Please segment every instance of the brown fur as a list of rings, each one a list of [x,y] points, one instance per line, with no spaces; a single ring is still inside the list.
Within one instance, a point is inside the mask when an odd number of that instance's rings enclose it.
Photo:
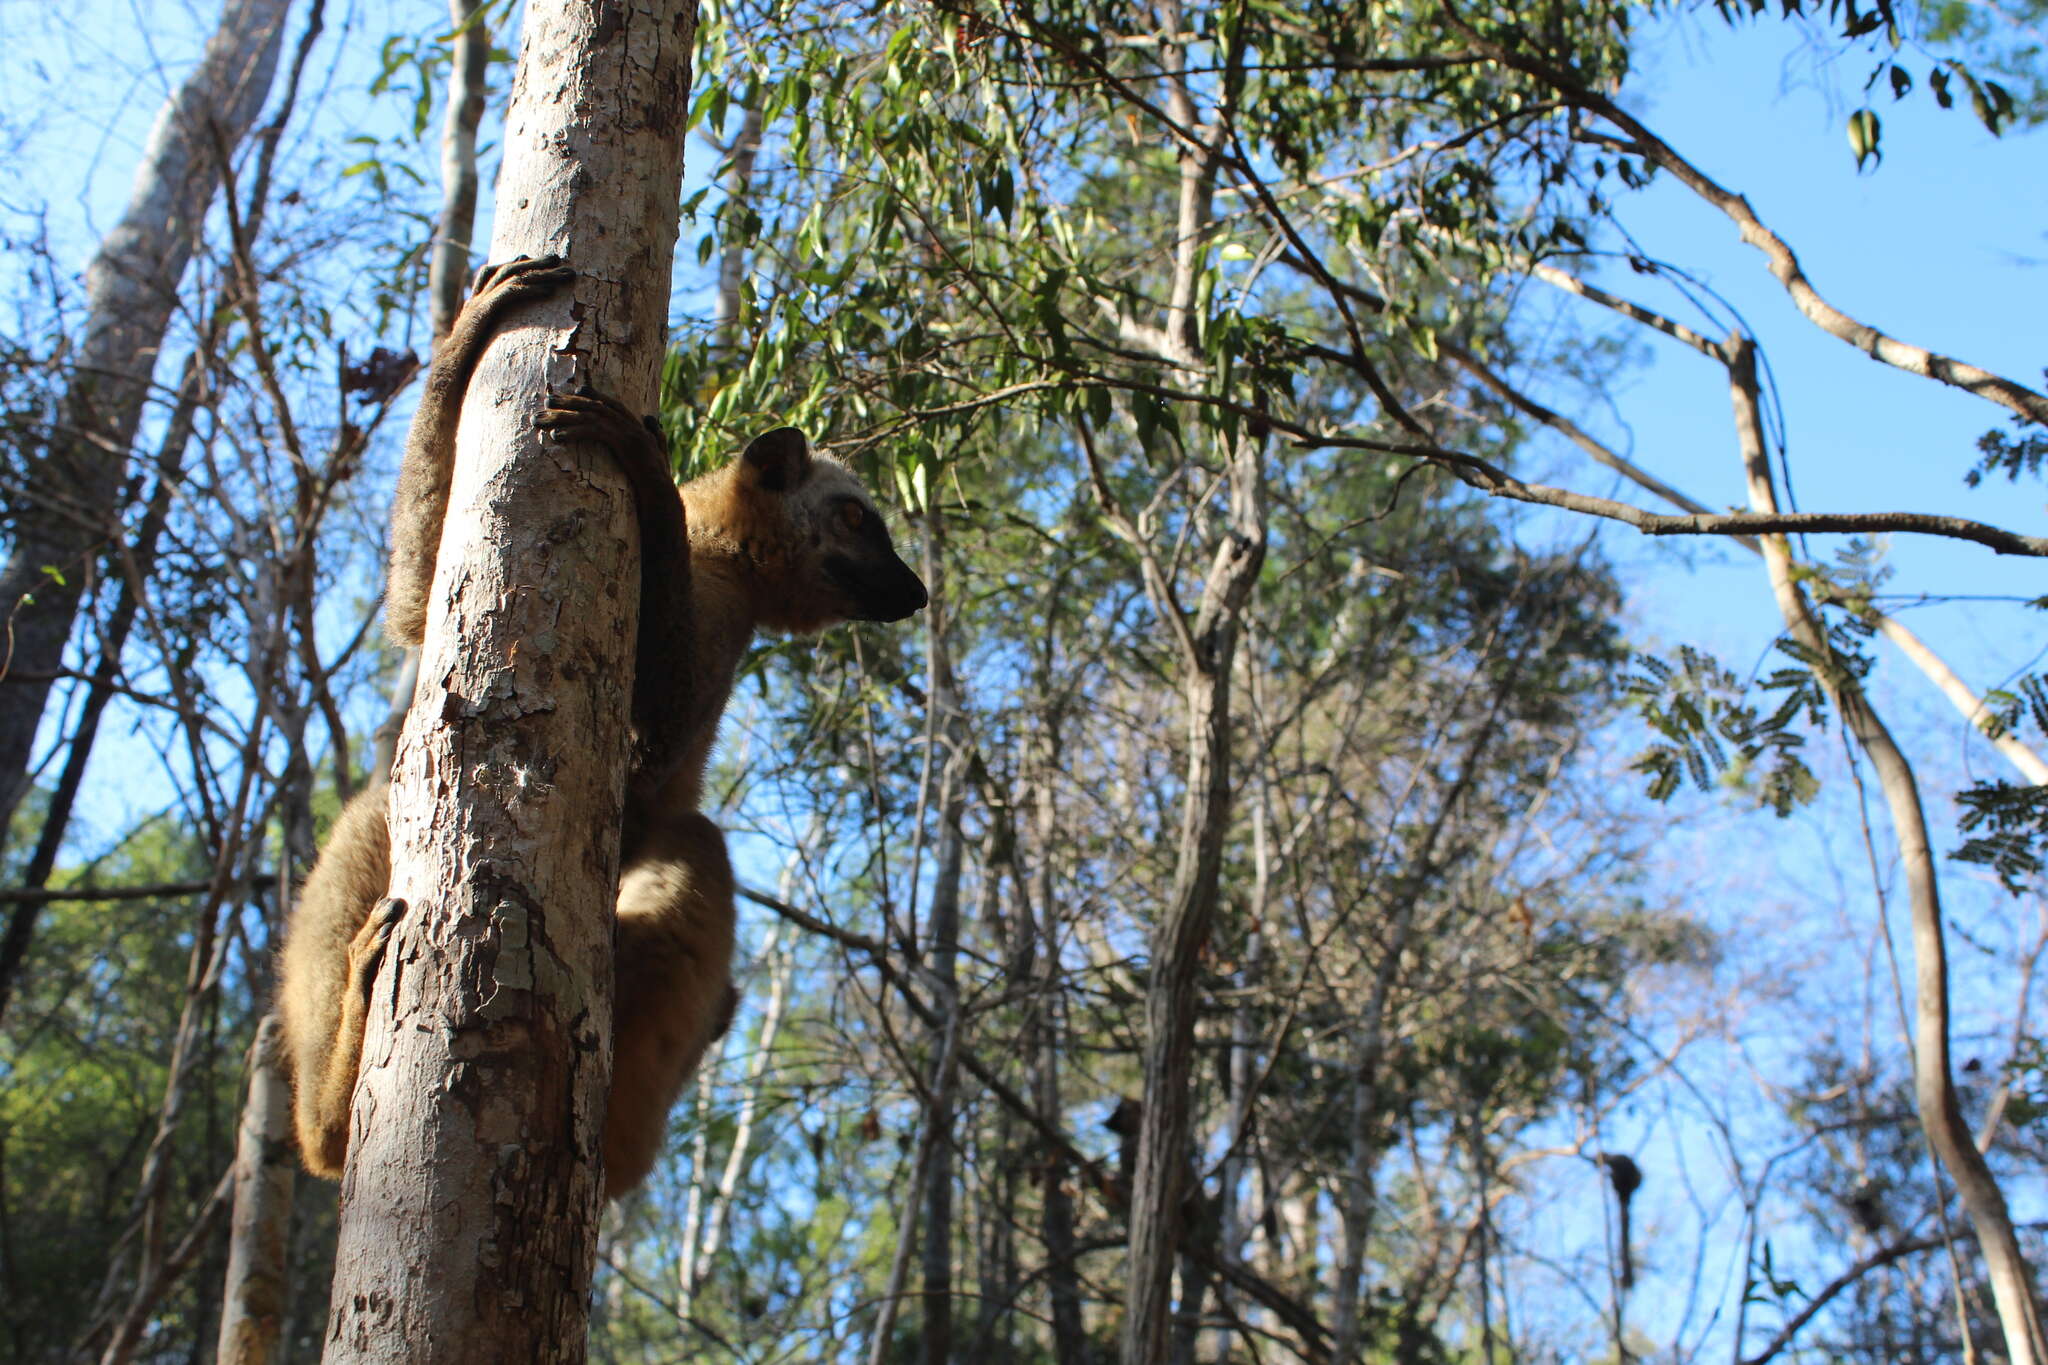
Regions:
[[[615,402],[588,392],[554,395],[537,423],[561,440],[595,440],[612,450],[634,491],[642,542],[642,604],[634,708],[637,751],[628,784],[618,903],[613,1082],[604,1141],[607,1196],[616,1198],[643,1180],[659,1154],[669,1109],[707,1046],[729,1024],[735,1000],[729,979],[734,923],[734,882],[721,832],[697,810],[708,758],[737,670],[756,630],[813,631],[846,619],[898,620],[925,605],[924,587],[896,554],[858,480],[835,462],[813,458],[801,434],[785,428],[756,439],[742,458],[675,491],[660,437]],[[388,787],[380,781],[346,806],[300,896],[281,954],[279,1000],[293,1077],[295,1122],[304,1163],[317,1175],[340,1176],[368,1003],[385,944],[405,906],[389,899]],[[436,361],[408,440],[395,515],[387,613],[393,638],[414,644],[421,636],[447,500],[455,421],[469,376],[512,301],[541,297],[568,282],[568,268],[549,258],[486,268]]]

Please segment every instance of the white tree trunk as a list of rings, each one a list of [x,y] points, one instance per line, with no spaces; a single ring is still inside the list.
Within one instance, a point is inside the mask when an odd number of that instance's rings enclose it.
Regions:
[[[30,490],[15,506],[16,539],[0,582],[0,613],[9,615],[6,636],[0,643],[0,674],[20,674],[0,694],[0,828],[6,827],[28,786],[31,753],[53,675],[59,669],[91,564],[117,531],[118,498],[162,342],[179,297],[176,292],[222,177],[221,157],[233,155],[267,99],[280,52],[288,0],[228,0],[201,60],[163,107],[142,153],[128,207],[103,242],[86,272],[88,310],[59,429],[30,475]]]
[[[492,260],[558,252],[581,272],[573,292],[517,315],[480,362],[464,406],[449,515],[429,609],[419,691],[399,747],[392,792],[393,894],[409,903],[377,980],[354,1105],[326,1357],[328,1361],[582,1360],[600,1200],[599,1144],[609,1069],[611,948],[636,596],[630,499],[611,459],[600,450],[542,445],[531,426],[547,388],[590,384],[651,408],[659,371],[677,220],[694,11],[693,0],[529,0],[499,182]]]
[[[275,1357],[288,1290],[287,1257],[290,1207],[296,1172],[290,1111],[290,1084],[283,1072],[281,1056],[281,1021],[273,1012],[260,1021],[251,1053],[248,1096],[243,1108],[233,1172],[234,1200],[230,1225],[229,1256],[216,1357],[220,1365],[262,1365]]]
[[[459,312],[471,267],[470,250],[478,194],[477,133],[485,107],[491,30],[481,5],[465,0],[449,0],[450,18],[458,30],[453,45],[441,143],[444,201],[430,256],[430,301],[435,344],[446,336]]]

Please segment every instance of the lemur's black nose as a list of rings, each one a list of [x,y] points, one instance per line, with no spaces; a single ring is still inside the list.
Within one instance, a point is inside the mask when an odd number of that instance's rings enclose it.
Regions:
[[[890,587],[877,604],[876,621],[892,622],[904,619],[925,608],[929,602],[928,590],[917,575],[906,566],[900,581]]]

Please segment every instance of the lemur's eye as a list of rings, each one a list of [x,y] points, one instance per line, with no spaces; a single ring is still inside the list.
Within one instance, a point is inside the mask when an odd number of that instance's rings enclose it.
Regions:
[[[865,508],[857,501],[848,500],[840,503],[840,517],[847,529],[851,531],[859,531],[865,525],[868,515]]]

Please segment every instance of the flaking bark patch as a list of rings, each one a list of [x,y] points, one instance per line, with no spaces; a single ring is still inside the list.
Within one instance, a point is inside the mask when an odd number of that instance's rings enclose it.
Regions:
[[[547,392],[588,383],[651,411],[658,381],[677,219],[694,5],[687,0],[627,0],[605,5],[529,0],[520,65],[506,119],[492,260],[560,253],[580,272],[573,293],[534,303],[506,323],[477,365],[465,398],[420,671],[443,691],[412,710],[398,751],[391,808],[392,893],[416,908],[398,927],[373,1007],[352,1122],[328,1361],[581,1361],[602,1185],[597,1168],[611,1050],[610,969],[638,580],[629,496],[609,458],[594,450],[541,443],[531,423]]]

